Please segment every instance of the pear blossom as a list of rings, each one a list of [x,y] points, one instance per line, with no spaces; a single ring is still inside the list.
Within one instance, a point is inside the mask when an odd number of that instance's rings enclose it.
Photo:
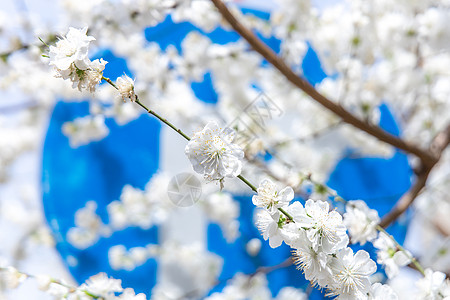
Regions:
[[[386,284],[375,283],[371,286],[371,290],[369,291],[368,298],[370,300],[397,300],[398,298],[397,294],[394,291],[390,286]]]
[[[6,288],[10,289],[14,289],[18,287],[27,277],[28,276],[20,272],[15,268],[11,266],[8,267],[0,269],[0,284],[5,286]]]
[[[90,61],[88,57],[88,51],[90,42],[96,39],[91,36],[87,36],[87,27],[80,29],[70,27],[67,35],[58,41],[54,46],[50,46],[49,50],[50,61],[50,65],[54,65],[58,70],[62,71],[72,69],[87,70],[90,65]]]
[[[221,228],[225,238],[228,242],[232,242],[236,240],[240,235],[239,228],[239,223],[238,218],[240,214],[240,208],[238,202],[228,193],[218,192],[212,194],[208,196],[204,202],[204,210],[209,219],[213,222],[217,223]]]
[[[133,102],[137,99],[137,97],[134,90],[134,80],[129,77],[130,76],[124,75],[116,79],[116,85],[120,94],[121,97],[124,102],[128,99]]]
[[[275,299],[278,300],[307,300],[308,296],[306,293],[299,289],[290,286],[286,286],[281,289]]]
[[[287,187],[278,192],[277,187],[270,179],[264,179],[260,184],[257,190],[258,194],[253,196],[252,200],[253,204],[259,207],[266,208],[270,214],[274,214],[278,208],[285,206],[294,198],[294,192],[291,187]]]
[[[333,280],[334,282],[329,285],[330,295],[340,296],[337,298],[341,300],[363,299],[367,299],[367,293],[370,291],[371,285],[369,278],[377,269],[376,264],[365,250],[359,250],[355,255],[352,249],[348,247],[337,252],[335,256],[331,258],[329,265],[333,275]]]
[[[272,299],[270,290],[268,287],[268,282],[265,274],[259,272],[252,276],[246,275],[241,273],[237,273],[231,280],[230,279],[224,289],[219,293],[214,293],[210,296],[205,299],[207,300],[226,300],[235,299],[264,300],[268,300]]]
[[[392,278],[396,276],[399,271],[399,267],[405,266],[411,262],[411,258],[412,256],[410,252],[406,250],[404,251],[399,250],[393,240],[389,236],[382,232],[380,232],[378,237],[373,243],[374,247],[378,249],[376,253],[377,253],[377,262],[385,267],[386,274],[388,278]]]
[[[300,202],[296,201],[284,210],[292,217],[292,221],[285,215],[277,211],[273,214],[271,214],[266,210],[258,210],[255,216],[255,224],[263,236],[264,240],[269,240],[269,244],[273,249],[281,245],[283,241],[287,244],[292,246],[299,241],[301,230],[300,225],[296,222],[303,217],[304,209]]]
[[[353,243],[359,243],[363,245],[368,241],[374,240],[377,236],[377,232],[376,227],[379,223],[380,219],[376,210],[370,209],[364,201],[360,200],[356,200],[354,201],[349,201],[346,206],[346,213],[343,215],[344,219],[343,223],[347,227],[348,231]]]
[[[91,93],[95,91],[96,86],[101,80],[103,76],[103,71],[107,62],[102,59],[98,59],[91,61],[88,56],[89,45],[95,38],[86,35],[87,31],[87,27],[81,29],[77,29],[70,27],[68,34],[64,38],[59,40],[54,46],[50,46],[49,53],[50,60],[49,64],[54,66],[56,71],[56,77],[72,80],[73,88],[77,87],[79,91],[86,89],[90,91]]]
[[[78,88],[79,92],[85,89],[92,93],[95,91],[96,87],[100,82],[103,76],[103,71],[107,62],[101,58],[102,59],[97,59],[91,62],[90,61],[87,70],[75,69],[59,70],[56,76],[61,78],[65,80],[68,79],[72,82],[72,88]]]
[[[283,242],[283,238],[281,234],[280,227],[284,221],[285,217],[281,215],[278,211],[271,215],[265,210],[259,210],[256,215],[256,219],[255,222],[258,229],[263,236],[264,240],[269,240],[270,247],[275,248],[280,246]]]
[[[311,241],[313,249],[317,251],[321,249],[327,254],[331,254],[347,246],[348,242],[348,236],[346,232],[346,228],[342,221],[342,217],[338,212],[334,211],[329,212],[329,204],[324,201],[316,201],[309,199],[305,205],[305,215],[299,220],[300,226],[301,226],[307,229],[307,238]]]
[[[196,133],[185,147],[185,153],[191,162],[195,171],[200,174],[204,175],[208,180],[217,180],[221,181],[226,177],[237,177],[241,172],[244,153],[241,147],[232,143],[235,135],[234,131],[229,128],[221,129],[216,122],[211,121],[207,124],[202,131]]]
[[[450,284],[446,279],[446,275],[443,273],[438,271],[434,272],[434,271],[430,269],[425,269],[425,276],[417,281],[416,284],[418,291],[417,299],[435,300],[440,299],[449,299],[445,297],[450,297]]]
[[[140,293],[136,295],[134,290],[130,288],[126,288],[121,295],[116,298],[118,300],[146,300],[146,298],[145,294],[141,293]]]
[[[246,249],[247,253],[251,256],[257,256],[261,250],[262,244],[261,240],[257,238],[252,238],[246,245]]]
[[[223,262],[223,258],[213,253],[208,251],[199,243],[194,243],[182,245],[172,240],[162,245],[156,258],[160,266],[169,270],[169,274],[173,279],[173,283],[184,284],[188,284],[190,291],[195,291],[200,294],[207,293],[215,284],[222,270]],[[170,285],[176,288],[178,285]]]
[[[110,278],[104,273],[99,273],[99,274],[92,276],[83,284],[78,289],[82,291],[84,290],[94,295],[106,298],[110,296],[115,292],[122,292],[123,290],[121,284],[121,280]]]
[[[52,282],[52,278],[50,276],[41,274],[42,275],[36,275],[35,277],[38,284],[38,288],[42,291],[48,291]]]
[[[97,208],[97,203],[93,201],[88,201],[85,206],[79,209],[75,214],[75,227],[70,228],[67,233],[67,241],[75,247],[79,249],[85,249],[91,246],[97,242],[100,236],[108,236],[109,232],[108,228],[103,224],[101,219],[95,212]]]
[[[70,147],[75,148],[85,145],[93,141],[97,141],[102,139],[109,134],[109,130],[105,123],[105,119],[102,115],[98,115],[94,116],[88,115],[88,116],[77,118],[73,121],[64,123],[62,129],[63,134],[69,138]]]
[[[294,258],[294,262],[297,266],[297,268],[302,270],[304,274],[306,279],[310,281],[314,284],[318,284],[320,286],[326,286],[331,275],[330,269],[327,265],[328,261],[331,257],[327,255],[322,251],[315,251],[313,248],[311,243],[308,239],[305,232],[301,232],[301,238],[292,246],[296,249],[293,252]]]

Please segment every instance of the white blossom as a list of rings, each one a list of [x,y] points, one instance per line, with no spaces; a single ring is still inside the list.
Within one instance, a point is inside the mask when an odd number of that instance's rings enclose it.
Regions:
[[[246,245],[246,250],[249,255],[254,256],[258,255],[261,249],[262,244],[261,240],[257,238],[252,238]]]
[[[71,147],[74,148],[85,145],[93,141],[98,141],[104,138],[109,134],[109,130],[105,123],[104,117],[100,115],[93,116],[87,115],[89,116],[77,118],[73,121],[64,123],[62,129],[63,134],[69,137],[69,142]]]
[[[449,283],[446,279],[446,275],[444,273],[436,271],[436,272],[430,269],[425,269],[425,276],[417,281],[416,284],[418,291],[417,299],[430,300],[445,299],[449,299],[445,297],[450,297]]]
[[[114,279],[112,278],[108,278],[107,274],[103,273],[99,273],[99,274],[92,276],[83,284],[79,288],[79,290],[85,290],[94,295],[102,297],[110,297],[115,292],[122,292],[123,290],[121,284],[121,280]]]
[[[367,299],[367,293],[370,291],[371,285],[369,278],[376,270],[376,265],[367,252],[363,250],[359,250],[355,255],[352,249],[348,247],[337,252],[335,257],[332,258],[329,266],[332,272],[334,282],[328,287],[331,295],[340,296],[337,298],[341,300],[362,299]]]
[[[315,251],[313,248],[311,243],[307,237],[305,232],[301,232],[297,241],[292,247],[296,249],[293,252],[294,258],[294,262],[298,268],[302,270],[307,280],[311,281],[313,285],[317,284],[322,287],[326,286],[328,282],[331,275],[330,269],[327,265],[328,261],[331,257],[326,254],[322,251]]]
[[[283,238],[281,234],[280,227],[284,219],[279,212],[275,212],[275,213],[271,215],[265,210],[259,210],[256,215],[256,219],[255,222],[258,229],[263,236],[264,240],[269,240],[269,245],[273,248],[279,247],[283,243]]]
[[[411,262],[412,255],[408,250],[402,251],[398,249],[395,243],[389,236],[382,232],[380,232],[378,237],[373,243],[374,247],[378,249],[377,252],[377,262],[385,267],[386,274],[388,278],[392,278],[396,276],[399,271],[399,267],[405,266]]]
[[[264,179],[260,184],[257,190],[257,195],[254,195],[252,199],[254,205],[259,207],[266,208],[270,214],[274,214],[278,208],[285,206],[294,198],[294,190],[290,187],[286,187],[279,192],[276,185],[269,179]]]
[[[124,75],[116,79],[116,85],[123,101],[126,102],[126,100],[129,100],[133,102],[136,100],[136,95],[134,89],[134,80],[129,77],[130,76]]]
[[[304,207],[297,201],[286,207],[285,211],[292,219],[292,220],[283,213],[277,210],[274,214],[270,214],[267,210],[263,209],[258,210],[255,215],[255,224],[265,240],[269,240],[269,245],[273,248],[279,247],[283,241],[287,244],[291,246],[298,242],[301,233],[300,224],[296,222],[301,218],[304,218]]]
[[[105,226],[100,218],[96,213],[97,206],[96,202],[92,201],[88,201],[85,206],[79,209],[75,214],[75,227],[70,228],[67,233],[67,239],[70,244],[79,249],[85,249],[91,246],[97,242],[100,236],[109,236],[109,229]]]
[[[346,206],[346,213],[343,215],[344,219],[343,223],[347,227],[348,231],[353,243],[359,243],[363,245],[368,241],[370,241],[376,238],[377,234],[376,226],[377,226],[380,220],[379,216],[377,211],[369,208],[365,202],[361,200],[357,200],[353,201],[349,201]]]
[[[297,288],[286,286],[281,289],[275,299],[278,300],[306,300],[308,296],[308,295],[301,290]]]
[[[136,295],[133,289],[129,288],[126,288],[123,292],[118,298],[117,296],[117,300],[146,300],[146,298],[145,294],[141,293],[140,293]]]
[[[27,275],[20,272],[15,268],[11,266],[3,268],[0,271],[0,285],[4,286],[9,289],[14,289],[18,287],[27,277]]]
[[[48,291],[52,282],[52,278],[51,277],[47,275],[41,275],[43,274],[35,276],[36,280],[38,284],[38,288],[42,291]]]
[[[50,58],[50,65],[54,65],[57,69],[62,71],[74,68],[81,70],[87,70],[90,65],[90,61],[88,57],[88,51],[90,42],[96,39],[91,36],[87,36],[87,32],[88,28],[78,29],[70,27],[66,36],[58,41],[55,46],[50,46],[50,50],[49,54]]]
[[[397,294],[394,291],[389,285],[377,283],[374,283],[371,287],[368,298],[370,300],[397,300],[398,298]]]
[[[232,242],[236,240],[239,236],[239,221],[237,220],[240,214],[240,208],[238,203],[233,198],[229,193],[218,192],[212,194],[208,196],[204,202],[204,210],[210,220],[219,224],[223,232],[225,237],[228,242]]]
[[[195,243],[184,245],[172,241],[161,245],[159,253],[156,259],[159,265],[169,271],[168,275],[172,284],[165,289],[169,291],[171,287],[178,288],[185,286],[189,287],[188,292],[195,291],[195,295],[202,295],[206,293],[212,288],[221,272],[223,263],[223,258],[204,249],[199,243]]]
[[[73,87],[77,87],[79,91],[86,89],[90,91],[91,93],[95,91],[96,86],[101,80],[103,76],[103,71],[107,62],[102,59],[97,59],[91,62],[88,57],[89,43],[96,38],[86,35],[87,31],[87,27],[80,29],[71,28],[66,36],[58,41],[55,46],[50,46],[50,53],[49,51],[50,60],[49,64],[55,66],[56,72],[56,77],[60,77],[72,81]]]
[[[242,165],[242,160],[244,156],[243,150],[237,145],[232,143],[235,135],[234,131],[229,128],[222,129],[214,122],[209,122],[202,131],[196,133],[186,146],[185,153],[191,162],[195,171],[200,174],[204,175],[208,180],[222,180],[226,177],[233,177],[237,176],[241,173]]]
[[[317,251],[321,249],[327,254],[331,254],[347,246],[348,242],[348,237],[346,232],[346,228],[342,221],[342,217],[338,212],[334,211],[329,212],[329,204],[325,201],[316,201],[309,199],[305,205],[305,214],[299,221],[299,225],[307,229],[307,238],[311,241],[313,249]]]
[[[118,245],[111,247],[108,251],[108,259],[111,266],[114,270],[118,270],[123,269],[128,271],[132,271],[137,267],[143,265],[149,258],[154,256],[156,245],[149,244],[145,247],[135,247],[131,248],[127,251],[124,245]]]
[[[272,299],[266,276],[262,273],[258,273],[253,276],[245,275],[241,273],[237,273],[227,284],[221,293],[214,293],[210,296],[205,299],[210,300],[229,300],[233,299],[239,300],[243,299],[256,300],[268,300]]]

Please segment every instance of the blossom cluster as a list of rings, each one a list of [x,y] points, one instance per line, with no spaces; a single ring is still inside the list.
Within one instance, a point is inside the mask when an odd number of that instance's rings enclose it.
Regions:
[[[319,200],[307,200],[304,207],[299,201],[292,201],[295,195],[289,186],[278,192],[277,186],[271,180],[267,179],[260,183],[257,195],[253,196],[253,203],[262,208],[256,215],[255,221],[265,240],[269,240],[270,246],[274,248],[280,246],[283,241],[292,248],[295,258],[295,262],[303,272],[306,279],[311,281],[312,285],[317,285],[328,290],[329,295],[337,296],[341,299],[368,299],[373,292],[369,277],[377,270],[375,262],[371,260],[368,253],[362,249],[355,253],[348,247],[349,239],[341,215],[336,211],[330,211],[329,203]]]
[[[217,180],[221,181],[226,177],[235,177],[240,175],[242,167],[242,160],[244,156],[244,152],[240,146],[233,143],[235,132],[229,128],[221,129],[216,122],[209,122],[202,131],[196,133],[186,146],[185,152],[192,164],[194,170],[203,175],[210,180]]]
[[[125,184],[118,201],[114,200],[106,206],[109,221],[106,225],[96,212],[97,206],[95,201],[89,201],[75,213],[75,226],[69,229],[67,233],[67,241],[77,248],[86,249],[93,245],[101,238],[109,238],[113,232],[121,231],[129,227],[138,227],[145,230],[157,225],[162,225],[177,212],[177,208],[168,197],[167,190],[170,180],[167,173],[162,172],[153,175],[143,190]],[[238,219],[240,211],[238,204],[229,193],[216,191],[213,186],[206,186],[203,190],[203,196],[199,200],[199,206],[208,220],[219,225],[226,239],[231,242],[240,236]],[[120,246],[116,246],[111,253],[125,253]],[[132,253],[143,253],[139,248]],[[136,259],[141,263],[147,259]],[[120,264],[114,263],[111,265],[120,266]]]
[[[141,293],[136,295],[133,289],[129,288],[124,289],[120,280],[108,277],[105,273],[100,273],[87,279],[86,282],[77,287],[74,287],[67,283],[67,282],[55,279],[47,275],[30,275],[19,271],[13,267],[4,267],[0,269],[0,282],[2,286],[4,285],[9,289],[13,289],[17,287],[28,278],[33,278],[35,279],[40,290],[47,293],[55,299],[70,299],[89,300],[93,299],[122,300],[145,300],[146,296]]]
[[[56,72],[56,76],[65,79],[70,79],[74,87],[78,87],[78,90],[86,89],[91,92],[95,91],[96,86],[101,80],[103,76],[103,71],[107,62],[102,59],[98,59],[91,61],[88,56],[89,45],[95,38],[87,35],[88,28],[78,29],[70,27],[66,36],[58,41],[54,46],[50,46],[49,51],[50,65],[54,65]]]

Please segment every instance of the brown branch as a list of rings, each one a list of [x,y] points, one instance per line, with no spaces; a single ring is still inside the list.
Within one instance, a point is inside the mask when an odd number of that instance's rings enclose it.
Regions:
[[[341,118],[345,122],[375,137],[380,140],[404,151],[415,155],[420,158],[423,164],[429,167],[433,166],[437,162],[436,158],[428,152],[393,135],[385,131],[379,127],[368,123],[355,116],[340,105],[335,103],[320,93],[308,82],[304,79],[296,75],[288,65],[272,50],[263,42],[250,30],[237,20],[221,0],[211,0],[222,16],[233,28],[237,33],[249,43],[254,50],[260,54],[270,63],[283,74],[286,79],[303,91],[317,102]]]
[[[434,139],[429,149],[430,153],[437,158],[436,162],[430,166],[426,166],[421,163],[418,173],[416,181],[409,191],[400,199],[392,210],[388,214],[384,216],[379,225],[384,228],[388,227],[391,223],[395,221],[399,216],[405,212],[408,207],[412,204],[418,195],[425,186],[429,175],[432,169],[437,163],[441,157],[442,153],[450,143],[450,125],[448,125],[445,130],[439,133]]]
[[[413,202],[425,185],[428,178],[429,173],[432,169],[428,169],[426,172],[422,172],[418,175],[415,183],[407,193],[400,199],[392,210],[388,214],[384,216],[380,223],[380,227],[386,228],[400,216]]]

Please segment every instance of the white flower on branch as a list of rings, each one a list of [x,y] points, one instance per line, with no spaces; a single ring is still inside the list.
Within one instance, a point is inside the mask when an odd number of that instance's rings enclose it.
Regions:
[[[402,251],[398,249],[395,243],[389,236],[382,232],[380,232],[378,237],[373,243],[374,247],[378,249],[377,254],[377,262],[385,266],[386,275],[391,279],[397,275],[399,271],[399,267],[405,266],[411,262],[412,254],[408,251]]]
[[[287,244],[291,246],[298,242],[299,236],[301,232],[298,221],[304,216],[304,207],[297,201],[286,208],[285,212],[289,214],[293,219],[292,221],[285,215],[276,210],[274,214],[270,214],[267,210],[259,210],[255,216],[255,222],[258,229],[263,236],[264,240],[269,240],[269,245],[273,248],[279,247],[283,241]]]
[[[359,250],[354,256],[352,248],[348,248],[343,249],[336,253],[335,257],[332,258],[329,264],[331,270],[332,270],[334,282],[329,287],[330,295],[338,295],[340,300],[363,299],[367,299],[367,294],[372,286],[368,277],[375,272],[377,268],[375,262],[371,260],[369,254],[363,250]]]
[[[281,234],[282,224],[285,220],[284,216],[279,214],[278,210],[274,215],[269,214],[266,210],[259,210],[257,214],[256,213],[256,218],[255,222],[258,229],[263,236],[264,240],[269,240],[270,247],[275,248],[280,246],[283,242],[283,238]]]
[[[141,293],[140,293],[136,295],[134,290],[130,288],[128,288],[124,290],[124,291],[118,298],[117,296],[117,300],[146,300],[146,298],[145,294]]]
[[[116,85],[120,94],[121,97],[124,102],[129,99],[133,102],[137,99],[134,89],[134,80],[129,77],[130,76],[124,75],[116,79]]]
[[[297,241],[293,246],[295,249],[293,253],[294,257],[294,262],[297,266],[297,268],[302,270],[307,280],[311,281],[313,285],[317,284],[320,286],[326,286],[329,278],[331,275],[331,270],[327,265],[328,259],[331,257],[327,255],[322,251],[315,251],[313,248],[311,243],[306,236],[306,232],[301,232],[300,237]]]
[[[71,227],[68,231],[66,237],[68,242],[78,249],[85,249],[91,246],[97,242],[100,236],[106,236],[110,235],[110,231],[108,227],[104,225],[100,217],[96,213],[97,203],[93,201],[88,201],[85,206],[79,209],[75,214],[75,227]]]
[[[347,228],[353,244],[359,242],[362,246],[368,241],[370,241],[376,238],[377,234],[376,226],[377,226],[380,220],[379,216],[377,211],[369,208],[365,202],[361,200],[357,200],[353,201],[349,201],[346,206],[346,213],[343,215],[344,219],[344,224]]]
[[[41,274],[40,275],[36,275],[35,278],[38,285],[39,290],[44,291],[48,291],[52,282],[52,278],[50,276]]]
[[[88,70],[90,63],[88,56],[88,49],[91,41],[95,40],[95,38],[91,36],[87,36],[87,27],[80,29],[70,27],[66,36],[58,41],[55,46],[50,46],[49,51],[50,61],[50,65],[54,65],[57,69],[62,71],[74,68],[81,70]]]
[[[233,278],[228,281],[222,292],[216,292],[205,299],[208,300],[230,300],[235,299],[264,300],[268,300],[272,299],[270,291],[268,287],[268,282],[265,274],[261,273],[256,273],[255,275],[251,276],[240,273],[236,273]],[[295,299],[294,297],[289,299]]]
[[[69,137],[69,143],[72,148],[76,148],[80,146],[85,145],[92,141],[97,141],[102,139],[109,134],[109,130],[105,123],[104,117],[100,115],[94,116],[89,116],[78,118],[71,122],[67,122],[63,124],[62,129],[63,134]]]
[[[329,212],[329,204],[324,201],[315,201],[310,199],[306,202],[305,207],[306,213],[300,222],[300,226],[307,228],[307,237],[311,242],[314,250],[318,251],[320,247],[326,254],[331,254],[347,246],[348,242],[348,236],[346,232],[346,228],[342,221],[342,217],[338,212],[334,211]]]
[[[238,218],[240,214],[240,208],[238,202],[234,200],[230,193],[226,193],[218,192],[210,195],[205,199],[204,204],[204,210],[208,218],[213,222],[217,223],[221,228],[225,238],[226,238],[227,242],[234,242],[238,238],[240,234],[239,229],[239,223]]]
[[[368,299],[371,300],[397,300],[398,298],[397,294],[394,291],[389,285],[377,283],[375,283],[371,286],[371,290],[369,291],[369,295]]]
[[[196,133],[186,146],[185,153],[191,162],[195,171],[200,174],[204,175],[208,180],[218,180],[222,181],[225,177],[237,177],[241,172],[244,153],[241,147],[232,143],[236,132],[229,128],[222,129],[214,122],[209,122],[202,131]]]
[[[9,289],[14,289],[18,287],[27,277],[26,275],[19,272],[16,268],[9,266],[10,267],[2,268],[0,271],[0,286],[4,286]]]
[[[266,208],[270,214],[274,214],[277,210],[277,209],[287,205],[294,197],[294,192],[291,187],[287,187],[278,192],[277,187],[270,179],[264,179],[260,184],[258,188],[258,194],[253,196],[252,200],[253,204],[259,207]]]
[[[72,80],[73,88],[77,87],[79,91],[86,89],[93,93],[97,85],[101,80],[103,76],[103,71],[107,62],[103,59],[91,61],[88,57],[89,43],[95,39],[94,37],[86,35],[87,31],[87,27],[81,29],[77,29],[70,27],[68,34],[57,42],[55,46],[50,46],[49,56],[50,60],[49,64],[54,66],[56,70],[56,77]]]
[[[421,278],[416,283],[417,288],[418,286],[419,294],[417,295],[417,299],[437,300],[440,299],[448,299],[450,296],[450,286],[449,282],[445,280],[446,276],[444,273],[438,271],[434,272],[434,271],[430,269],[425,269],[425,277]]]
[[[123,290],[121,284],[121,280],[110,278],[104,273],[100,273],[91,277],[83,284],[79,288],[79,290],[88,292],[94,295],[107,298],[112,296],[116,292],[122,292]]]

